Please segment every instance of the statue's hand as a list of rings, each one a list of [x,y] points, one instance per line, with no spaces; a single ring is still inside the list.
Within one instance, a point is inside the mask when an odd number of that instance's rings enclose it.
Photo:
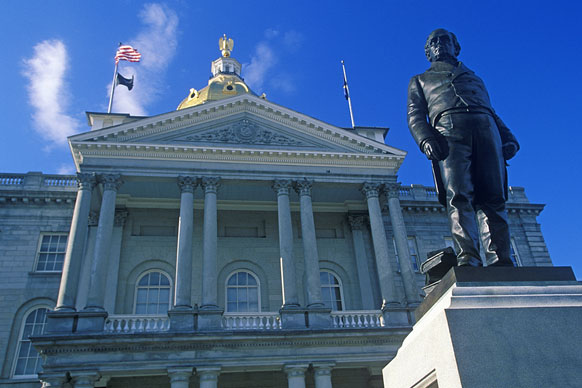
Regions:
[[[422,146],[422,150],[429,160],[440,161],[445,159],[448,155],[448,150],[443,148],[436,138],[429,138],[424,141]]]
[[[505,160],[509,160],[514,157],[518,150],[518,148],[516,144],[512,142],[508,142],[508,143],[503,144],[502,149],[503,156]]]

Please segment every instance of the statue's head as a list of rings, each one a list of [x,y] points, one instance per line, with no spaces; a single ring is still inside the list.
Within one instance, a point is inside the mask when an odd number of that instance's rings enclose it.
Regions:
[[[447,58],[453,58],[455,61],[460,52],[461,48],[454,33],[448,31],[444,29],[440,28],[431,32],[428,37],[425,44],[425,53],[427,58],[430,62],[441,61],[446,61]]]

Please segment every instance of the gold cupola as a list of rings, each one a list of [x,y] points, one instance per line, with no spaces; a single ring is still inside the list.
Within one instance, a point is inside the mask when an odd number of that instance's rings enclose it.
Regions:
[[[245,83],[241,75],[241,64],[235,59],[230,56],[234,46],[234,39],[228,38],[225,33],[219,40],[219,46],[222,56],[211,63],[211,68],[212,76],[209,81],[207,86],[199,90],[191,88],[189,94],[179,105],[177,110],[183,109],[188,107],[200,105],[210,101],[215,101],[246,93],[256,95]]]

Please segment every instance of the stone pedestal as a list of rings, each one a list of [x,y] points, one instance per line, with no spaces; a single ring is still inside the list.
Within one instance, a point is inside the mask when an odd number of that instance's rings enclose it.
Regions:
[[[222,330],[222,319],[224,310],[220,308],[207,308],[201,307],[198,312],[198,331],[211,330]]]
[[[77,333],[92,333],[103,332],[105,321],[109,314],[105,311],[81,311],[77,313],[78,319],[76,330]]]
[[[321,308],[317,308],[313,307],[307,309],[307,327],[312,329],[319,328],[332,328],[331,309],[323,307]]]
[[[454,267],[416,310],[417,322],[395,357],[383,370],[384,386],[393,388],[430,387],[469,388],[576,387],[582,380],[582,346],[582,332],[578,329],[582,318],[582,283],[576,281],[571,269],[566,267],[524,267],[520,268],[492,267],[484,268]]]
[[[179,309],[173,309],[167,312],[170,320],[170,330],[178,332],[193,332],[196,328],[196,324],[197,310],[192,308],[183,308]]]
[[[301,308],[296,308],[287,306],[283,306],[279,311],[281,319],[281,324],[283,329],[306,329],[306,310]]]

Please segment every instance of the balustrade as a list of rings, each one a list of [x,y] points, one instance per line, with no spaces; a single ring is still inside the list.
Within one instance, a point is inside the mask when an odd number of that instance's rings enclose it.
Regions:
[[[331,315],[333,328],[380,328],[385,326],[381,311],[377,310],[362,310],[358,311],[354,310],[355,311],[332,311]]]
[[[130,333],[153,332],[164,332],[169,330],[170,322],[167,315],[110,315],[105,322],[104,332],[109,333]]]
[[[236,313],[224,314],[223,319],[223,328],[229,330],[276,330],[281,329],[281,321],[278,313],[274,312],[275,313]]]

